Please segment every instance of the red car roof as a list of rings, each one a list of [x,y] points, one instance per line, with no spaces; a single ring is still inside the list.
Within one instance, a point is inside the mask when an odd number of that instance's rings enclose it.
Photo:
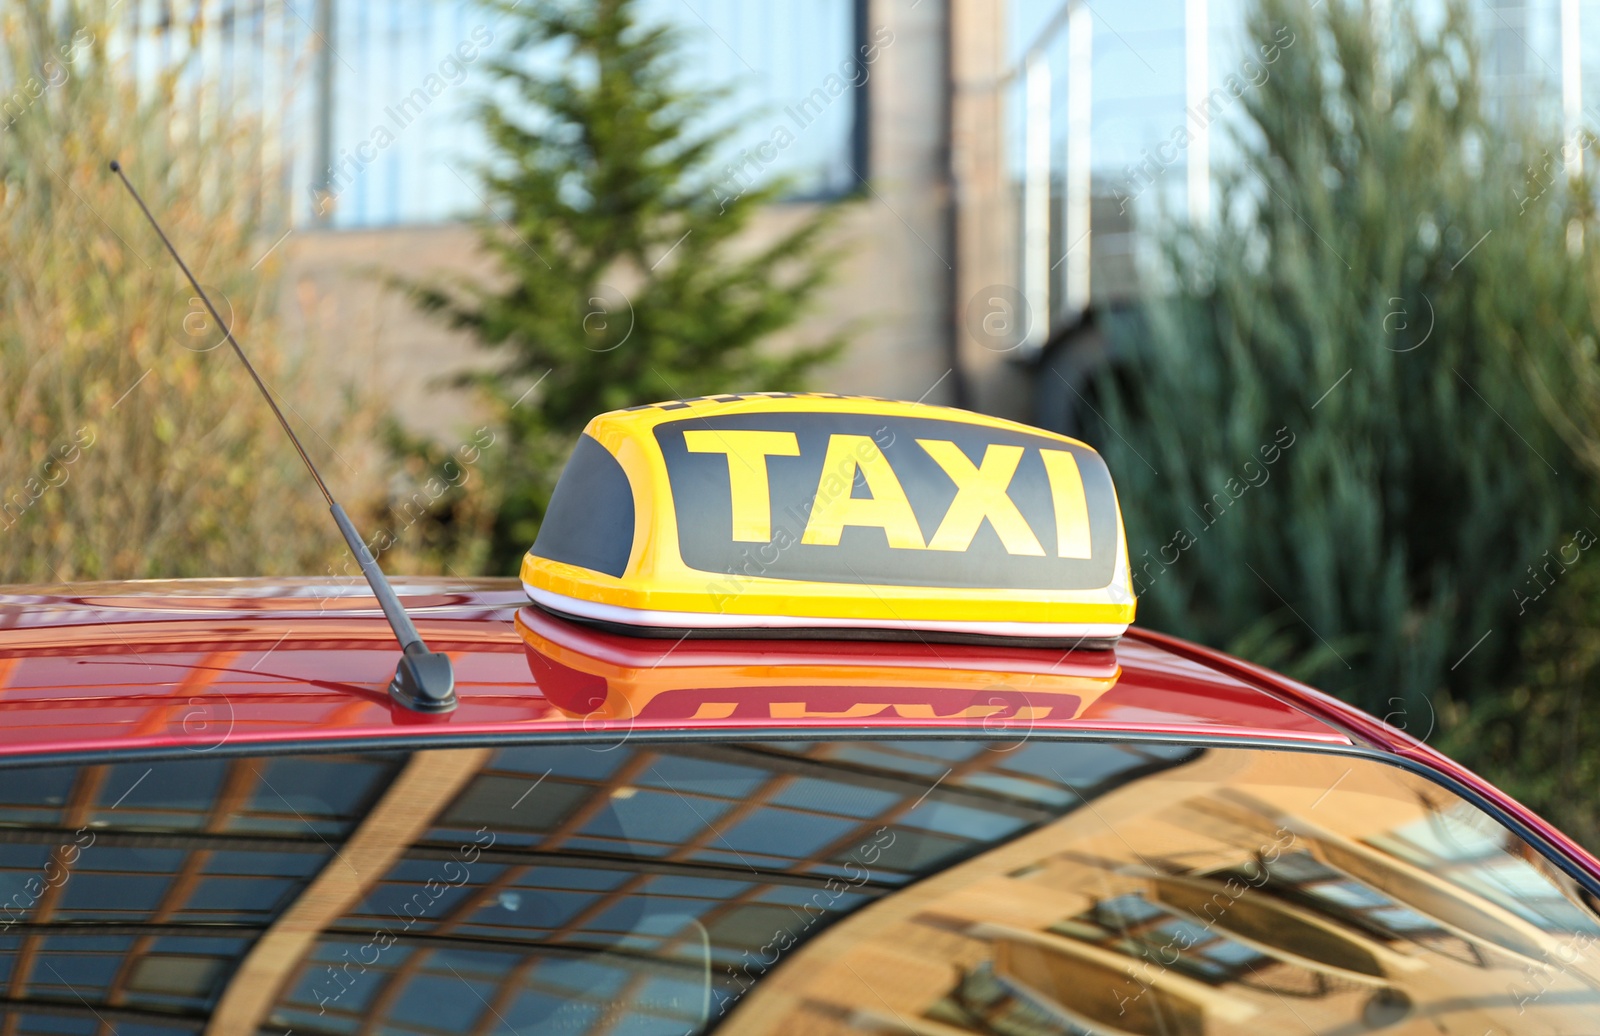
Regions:
[[[396,587],[429,645],[452,656],[462,705],[442,721],[391,708],[385,691],[399,649],[372,598],[327,580],[216,580],[89,584],[0,594],[0,754],[204,745],[213,742],[294,742],[431,733],[484,734],[635,729],[950,727],[999,732],[1047,729],[1282,739],[1348,745],[1352,737],[1337,717],[1165,639],[1134,633],[1113,653],[922,643],[642,639],[595,631],[537,612],[513,580],[460,581],[401,579]]]
[[[454,661],[461,707],[443,717],[422,716],[391,705],[386,690],[399,651],[392,632],[363,585],[324,579],[174,580],[7,588],[0,603],[0,758],[62,753],[350,742],[543,734],[615,736],[631,732],[936,731],[1022,739],[1035,731],[1274,742],[1380,752],[1435,772],[1508,814],[1600,879],[1600,864],[1563,835],[1490,785],[1410,736],[1321,692],[1227,655],[1160,634],[1132,628],[1113,652],[877,641],[656,640],[605,633],[554,618],[530,606],[518,581],[401,578],[393,581],[424,638]]]

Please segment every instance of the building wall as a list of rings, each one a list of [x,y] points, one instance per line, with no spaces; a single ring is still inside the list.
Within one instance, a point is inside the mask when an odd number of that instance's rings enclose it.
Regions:
[[[311,367],[324,382],[350,383],[370,399],[380,400],[412,431],[440,436],[454,435],[481,424],[481,405],[475,402],[471,391],[440,384],[461,370],[491,366],[493,358],[467,335],[449,330],[381,281],[385,275],[413,279],[492,275],[491,265],[478,253],[474,228],[462,223],[428,226],[342,231],[296,231],[286,242],[281,309],[287,340],[308,350]]]
[[[1004,309],[1021,295],[1017,257],[1018,215],[1006,142],[1006,77],[1009,69],[1007,5],[1003,0],[950,0],[950,162],[955,193],[955,252],[957,267],[952,304],[960,365],[966,381],[966,405],[981,411],[1011,417],[1026,417],[1025,378],[1018,363],[1021,338],[1004,330],[1011,321],[1021,319],[1020,313]],[[1003,329],[997,334],[985,334],[986,327]]]
[[[1233,161],[1226,124],[1242,115],[1233,104],[1206,133],[1207,147],[1160,150],[1225,78],[1268,71],[1243,63],[1243,0],[1161,0],[1148,8],[1096,9],[1076,47],[1069,17],[1080,0],[866,0],[864,37],[893,34],[871,67],[866,173],[872,184],[837,229],[847,257],[809,318],[771,343],[773,348],[849,330],[854,345],[815,381],[820,388],[950,403],[1027,419],[1030,374],[1020,362],[1042,343],[984,334],[995,300],[1020,300],[1027,270],[1049,269],[1046,303],[1029,314],[1040,339],[1075,326],[1085,301],[1116,306],[1137,294],[1139,259],[1150,257],[1153,234],[1173,219],[1206,218],[1212,171]],[[476,409],[467,394],[438,384],[452,372],[493,362],[467,338],[449,333],[374,280],[372,267],[407,276],[489,274],[470,228],[453,224],[376,226],[460,210],[474,190],[449,164],[479,154],[461,136],[473,87],[451,75],[447,93],[370,164],[339,183],[331,231],[301,218],[279,257],[287,264],[284,315],[331,377],[356,381],[389,401],[412,428],[443,435],[473,420]],[[290,210],[308,205],[307,126],[321,125],[330,156],[360,150],[365,136],[481,19],[473,0],[456,0],[378,17],[356,0],[320,0],[319,10],[339,10],[339,62],[315,46],[311,26],[269,4],[244,18],[218,20],[196,52],[205,78],[232,68],[221,111],[282,89],[298,101],[266,117],[264,156],[294,153]],[[651,12],[684,18],[700,75],[739,85],[739,106],[791,103],[817,83],[858,10],[852,0],[743,6],[737,0],[691,5],[654,0]],[[1484,18],[1487,92],[1507,117],[1559,117],[1569,132],[1595,115],[1600,76],[1581,74],[1600,26],[1588,2],[1528,0]],[[819,191],[849,181],[861,159],[846,133],[851,108],[841,100],[777,164]],[[141,3],[128,6],[130,53],[142,69],[187,46]],[[1035,43],[1048,70],[1041,141],[1031,141],[1025,53]],[[786,202],[757,219],[748,243],[770,240],[811,210]],[[320,122],[310,117],[314,58],[327,60],[337,98]],[[735,150],[767,141],[781,114],[748,119],[732,142]],[[1047,153],[1032,196],[1043,205],[1020,205],[1035,142]],[[1083,228],[1067,226],[1075,171],[1082,174]],[[1420,16],[1438,18],[1441,0],[1418,0]],[[1084,283],[1076,294],[1068,281],[1081,260]]]

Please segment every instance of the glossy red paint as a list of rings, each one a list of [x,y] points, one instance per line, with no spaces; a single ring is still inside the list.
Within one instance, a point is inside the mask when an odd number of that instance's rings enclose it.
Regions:
[[[395,581],[429,645],[450,654],[456,667],[461,708],[436,720],[390,707],[385,692],[397,648],[372,599],[328,581],[273,582],[242,580],[91,585],[0,596],[0,754],[211,745],[445,734],[704,729],[939,727],[1020,734],[1035,728],[1284,738],[1315,743],[1349,744],[1340,728],[1250,684],[1135,638],[1114,654],[908,642],[697,641],[650,640],[595,632],[533,611],[515,581]],[[649,707],[600,710],[572,691],[574,680],[620,681],[631,673],[677,683]],[[558,659],[546,659],[519,634],[516,615],[528,607],[525,628],[535,624],[563,648]],[[1065,696],[1047,693],[1063,679],[1094,687]]]
[[[1548,822],[1487,781],[1406,731],[1376,718],[1325,693],[1264,668],[1205,647],[1151,631],[1129,631],[1143,641],[1217,671],[1232,674],[1316,717],[1347,730],[1355,742],[1411,761],[1462,784],[1522,823],[1593,876],[1600,879],[1600,861]],[[1435,718],[1430,713],[1423,739],[1431,734]]]
[[[1019,738],[1035,730],[1268,739],[1308,745],[1367,745],[1436,770],[1472,789],[1530,827],[1599,879],[1600,863],[1519,804],[1415,738],[1324,694],[1251,664],[1160,634],[1132,629],[1113,654],[910,642],[691,641],[651,640],[602,633],[532,610],[516,580],[396,580],[396,587],[430,646],[453,657],[462,705],[448,717],[423,717],[390,706],[385,691],[398,648],[366,588],[329,580],[222,580],[141,582],[12,589],[0,594],[0,756],[180,748],[204,753],[225,744],[326,743],[459,735],[622,733],[634,730],[807,730],[938,729]]]

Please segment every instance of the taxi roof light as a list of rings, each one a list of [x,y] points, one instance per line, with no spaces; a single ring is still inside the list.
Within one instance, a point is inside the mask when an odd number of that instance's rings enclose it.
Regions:
[[[919,638],[1105,647],[1123,633],[1135,614],[1123,524],[1108,469],[1096,452],[1079,441],[1008,421],[939,406],[827,394],[753,393],[670,401],[600,415],[589,423],[558,482],[539,535],[522,564],[522,581],[535,603],[559,615],[640,636]]]

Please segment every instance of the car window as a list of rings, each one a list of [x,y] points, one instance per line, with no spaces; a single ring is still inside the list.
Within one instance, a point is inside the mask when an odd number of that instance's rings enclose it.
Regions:
[[[221,755],[0,769],[0,1008],[5,1033],[305,1033],[660,1034],[723,1033],[1218,1034],[1272,1032],[1578,1032],[1600,1011],[1599,925],[1592,900],[1531,847],[1477,808],[1424,778],[1367,758],[1299,751],[1033,739],[1021,744],[967,740],[703,743],[621,742],[302,755]]]

